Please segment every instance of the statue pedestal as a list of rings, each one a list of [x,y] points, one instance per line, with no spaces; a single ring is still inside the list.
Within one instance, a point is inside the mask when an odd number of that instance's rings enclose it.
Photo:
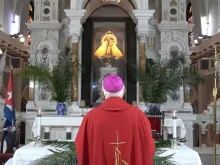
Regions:
[[[98,104],[102,103],[104,100],[104,98],[103,98],[101,90],[102,90],[102,82],[106,75],[111,73],[116,74],[118,73],[118,68],[116,67],[101,67],[99,68],[100,74],[98,89],[99,93],[99,99],[95,102]]]

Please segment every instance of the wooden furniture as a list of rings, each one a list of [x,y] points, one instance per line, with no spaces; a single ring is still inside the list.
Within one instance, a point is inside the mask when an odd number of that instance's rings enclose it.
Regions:
[[[162,112],[158,111],[160,112],[156,112],[148,111],[150,112],[145,112],[151,124],[152,134],[155,140],[162,139],[163,139],[164,135],[163,137],[164,133],[164,120],[165,116],[164,111]]]

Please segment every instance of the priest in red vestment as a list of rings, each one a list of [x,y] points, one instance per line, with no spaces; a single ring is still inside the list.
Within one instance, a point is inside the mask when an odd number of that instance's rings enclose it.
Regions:
[[[125,88],[122,79],[118,75],[114,74],[110,74],[103,79],[102,89],[105,97],[105,101],[100,106],[95,108],[86,114],[83,120],[80,128],[75,140],[76,150],[79,165],[153,165],[153,159],[155,151],[155,146],[154,141],[152,137],[151,126],[148,119],[142,111],[135,107],[129,104],[122,99],[125,92]]]

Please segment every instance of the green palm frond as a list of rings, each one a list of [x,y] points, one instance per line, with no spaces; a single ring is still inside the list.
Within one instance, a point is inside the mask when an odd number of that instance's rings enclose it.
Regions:
[[[173,154],[166,156],[159,156],[162,154],[165,152],[166,152],[166,150],[160,149],[159,148],[156,152],[155,156],[154,157],[154,165],[174,165],[177,163],[171,160],[174,154]]]
[[[154,61],[151,59],[147,59],[146,72],[143,72],[137,69],[133,66],[128,64],[128,68],[129,72],[132,76],[132,77],[138,81],[142,90],[142,92],[143,98],[146,103],[163,103],[167,101],[167,96],[171,96],[172,97],[174,93],[179,90],[179,88],[185,84],[192,85],[198,85],[202,80],[199,73],[196,69],[190,67],[189,64],[189,59],[187,55],[185,53],[177,51],[178,50],[174,50],[170,52],[170,58],[159,61]]]
[[[24,69],[19,72],[20,75],[25,78],[37,81],[43,83],[50,83],[51,81],[51,71],[48,64],[40,63],[41,62],[36,62],[35,65],[31,65],[27,68]]]
[[[50,165],[78,165],[78,164],[75,147],[73,140],[72,142],[63,141],[59,141],[53,140],[55,141],[43,141],[44,145],[50,145],[55,147],[57,149],[51,150],[52,149],[48,150],[52,152],[52,154],[36,160],[30,163],[32,164],[29,165],[41,165],[45,164]],[[166,156],[162,156],[160,155],[167,151],[166,150],[161,148],[166,148],[170,147],[170,142],[168,141],[159,141],[155,143],[156,148],[156,152],[154,158],[154,165],[173,165],[176,163],[175,162],[171,160],[174,154],[173,154]]]
[[[56,100],[58,102],[63,102],[70,101],[71,97],[71,93],[70,91],[72,87],[72,81],[73,72],[75,75],[77,71],[80,71],[81,65],[78,63],[77,58],[73,63],[72,60],[72,54],[71,43],[70,45],[71,38],[69,38],[66,43],[65,47],[62,49],[58,55],[58,59],[56,64],[52,70],[49,69],[49,65],[41,62],[36,62],[36,64],[32,65],[27,68],[22,70],[19,74],[23,77],[26,78],[31,79],[47,86],[47,89],[50,90],[52,96],[51,98],[52,100]],[[80,69],[73,69],[77,67]]]

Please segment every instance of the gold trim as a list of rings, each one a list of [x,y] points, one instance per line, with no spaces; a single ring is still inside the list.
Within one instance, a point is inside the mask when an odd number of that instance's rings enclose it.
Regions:
[[[121,157],[122,154],[119,148],[120,143],[121,144],[125,144],[125,142],[119,142],[118,131],[116,131],[116,142],[109,143],[115,145],[116,145],[115,148],[115,165],[119,165],[123,164],[126,165],[130,165],[124,160],[122,160],[122,155]]]

